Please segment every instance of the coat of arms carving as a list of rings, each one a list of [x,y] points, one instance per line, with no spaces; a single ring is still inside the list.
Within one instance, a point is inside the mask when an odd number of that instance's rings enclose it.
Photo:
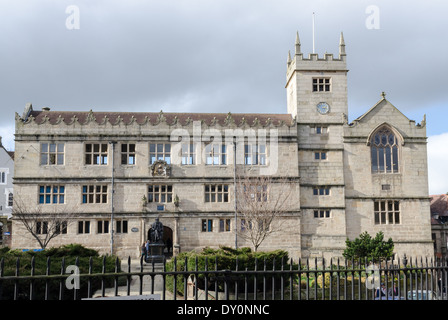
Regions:
[[[162,160],[156,160],[151,166],[151,175],[154,177],[158,177],[167,178],[169,177],[171,172],[170,171],[171,169],[169,165],[166,161]]]

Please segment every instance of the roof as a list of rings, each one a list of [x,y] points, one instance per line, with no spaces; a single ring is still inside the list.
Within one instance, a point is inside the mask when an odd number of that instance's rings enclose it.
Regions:
[[[446,194],[442,194],[438,195],[431,195],[430,209],[432,216],[433,214],[437,214],[440,216],[448,216],[448,195]]]
[[[9,155],[12,160],[14,160],[14,151],[9,151],[6,149],[2,143],[2,138],[0,135],[0,148],[4,149],[7,154]]]
[[[404,115],[401,111],[388,101],[385,97],[385,93],[383,91],[382,96],[382,97],[376,104],[363,114],[357,118],[356,117],[355,121],[359,121],[361,120],[374,110],[378,108],[382,105],[386,103],[390,105],[391,106],[402,115],[405,119],[410,120],[409,118]]]
[[[67,124],[70,124],[77,120],[81,125],[93,121],[101,125],[107,121],[112,124],[118,124],[121,120],[123,124],[130,124],[134,122],[141,125],[146,123],[157,124],[161,121],[166,121],[168,125],[179,123],[183,125],[188,124],[193,121],[202,121],[209,125],[218,124],[223,126],[233,122],[238,125],[242,124],[245,122],[249,125],[255,125],[258,121],[262,126],[271,123],[276,126],[283,125],[290,126],[294,124],[294,120],[290,114],[272,114],[250,113],[182,113],[146,112],[94,112],[91,110],[87,112],[59,111],[36,111],[32,110],[27,118],[33,118],[36,123],[43,123],[47,121],[51,124],[57,124],[62,121]]]

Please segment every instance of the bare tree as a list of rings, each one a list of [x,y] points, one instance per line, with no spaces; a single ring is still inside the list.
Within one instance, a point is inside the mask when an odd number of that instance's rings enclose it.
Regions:
[[[287,178],[279,178],[268,176],[263,176],[249,177],[245,176],[237,178],[236,205],[236,210],[241,223],[241,227],[236,229],[238,237],[249,241],[252,243],[254,251],[257,251],[259,247],[265,239],[274,233],[282,230],[285,222],[281,217],[293,208],[292,196],[295,183]]]
[[[68,211],[64,210],[64,211],[54,209],[54,211],[50,213],[44,213],[41,206],[34,206],[31,208],[22,201],[16,198],[15,196],[12,213],[12,218],[20,221],[29,233],[31,237],[37,241],[42,249],[46,248],[51,240],[60,235],[66,233],[69,224],[73,223],[75,214],[75,210]]]

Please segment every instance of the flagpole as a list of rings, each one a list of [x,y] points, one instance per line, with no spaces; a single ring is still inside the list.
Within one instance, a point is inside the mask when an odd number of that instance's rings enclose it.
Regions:
[[[313,45],[313,53],[315,53],[315,14],[313,11],[312,20],[312,29]]]

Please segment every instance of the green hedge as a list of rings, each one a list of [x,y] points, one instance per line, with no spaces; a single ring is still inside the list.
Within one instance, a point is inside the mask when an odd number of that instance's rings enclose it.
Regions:
[[[176,271],[196,271],[194,270],[203,271],[207,268],[208,271],[221,270],[236,270],[236,266],[240,270],[255,270],[255,266],[259,270],[273,270],[274,264],[276,270],[281,270],[283,260],[285,270],[289,268],[288,253],[282,250],[278,250],[269,252],[254,252],[249,248],[234,249],[227,247],[220,247],[218,250],[206,247],[200,252],[186,252],[179,254],[176,258],[167,262],[166,267],[167,271],[174,271],[174,264],[176,260]],[[184,282],[191,273],[185,275],[181,274],[176,276],[176,294],[180,295],[184,295]],[[205,290],[205,273],[200,273],[197,280],[199,289]],[[174,276],[167,276],[167,289],[174,293]],[[215,290],[214,274],[208,274],[208,290]],[[229,283],[229,290],[233,290],[235,284],[238,280],[232,279]],[[224,291],[224,281],[218,281],[218,291]],[[248,279],[252,284],[248,290],[253,290],[254,276],[249,276]],[[261,284],[263,280],[262,277],[257,277],[257,283]],[[269,280],[267,291],[269,290],[273,280]],[[240,281],[242,284],[245,280],[243,275]]]
[[[103,259],[105,262],[105,273],[115,272],[116,256],[100,256],[96,250],[86,248],[77,244],[71,244],[65,246],[39,251],[30,251],[10,250],[4,247],[0,251],[0,257],[3,261],[3,276],[16,276],[17,261],[19,264],[19,276],[26,276],[31,275],[32,265],[32,259],[34,256],[34,275],[45,275],[47,271],[47,265],[49,259],[50,275],[61,275],[62,260],[64,259],[65,263],[64,275],[69,265],[75,265],[78,258],[79,273],[84,274],[89,273],[89,263],[92,258],[92,273],[101,273],[103,270]],[[13,299],[14,285],[14,280],[4,280],[0,282],[0,299]],[[61,283],[61,279],[52,279],[48,281],[50,289],[50,295],[49,299],[59,299],[59,287]],[[19,299],[29,299],[30,292],[30,280],[21,280],[19,284]],[[44,299],[45,289],[45,280],[35,280],[34,285],[35,289],[34,293],[35,299],[39,300]],[[87,297],[87,278],[81,276],[80,283],[80,289],[77,296],[83,297]],[[101,288],[101,277],[92,277],[91,282],[92,292]],[[73,290],[66,289],[65,282],[63,278],[62,283],[64,291],[64,299],[73,299]],[[113,279],[105,279],[105,285],[109,286],[113,285]],[[119,268],[122,264],[118,263]]]

